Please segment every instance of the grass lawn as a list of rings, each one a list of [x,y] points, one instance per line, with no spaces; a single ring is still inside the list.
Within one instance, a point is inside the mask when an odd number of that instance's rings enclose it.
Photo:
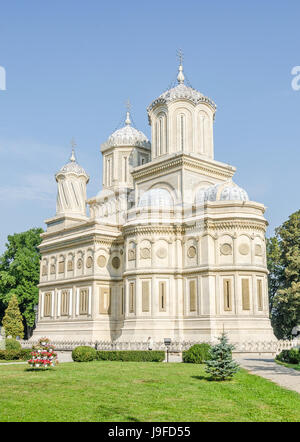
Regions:
[[[279,361],[275,359],[275,361],[278,365],[282,365],[289,368],[292,368],[296,370],[300,371],[300,364],[293,364],[287,363],[280,361]]]
[[[151,363],[96,361],[84,363],[65,363],[46,371],[29,371],[26,365],[9,365],[0,367],[0,421],[83,421],[130,422],[149,421],[158,422],[169,421],[173,422],[180,421],[190,422],[195,421],[300,421],[300,394],[283,389],[267,380],[240,370],[233,380],[222,382],[209,381],[203,366],[193,364],[171,363]]]

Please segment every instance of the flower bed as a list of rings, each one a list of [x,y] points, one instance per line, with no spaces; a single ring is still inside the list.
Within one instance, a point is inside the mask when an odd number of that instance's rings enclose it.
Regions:
[[[38,346],[34,347],[31,353],[31,357],[28,361],[29,366],[32,368],[42,368],[46,369],[50,367],[54,367],[58,362],[57,357],[57,353],[54,352],[54,346],[51,345],[49,339],[45,338],[40,338]]]

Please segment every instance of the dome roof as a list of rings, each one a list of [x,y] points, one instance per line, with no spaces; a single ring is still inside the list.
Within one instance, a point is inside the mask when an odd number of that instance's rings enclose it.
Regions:
[[[110,147],[119,146],[130,146],[141,147],[145,148],[150,149],[151,145],[148,139],[144,133],[131,126],[131,122],[129,112],[127,112],[127,117],[125,122],[126,124],[125,126],[117,130],[111,134],[106,142],[102,144],[102,151]]]
[[[173,199],[169,191],[163,188],[154,188],[144,192],[139,201],[138,206],[140,208],[144,207],[167,208],[173,208],[174,204]]]
[[[206,97],[200,92],[195,89],[184,84],[184,80],[183,69],[181,65],[179,67],[179,73],[177,78],[178,82],[178,85],[168,90],[163,93],[156,99],[151,103],[147,110],[149,112],[158,104],[166,103],[172,101],[183,99],[186,99],[196,104],[200,102],[204,102],[210,105],[216,111],[216,105],[213,101]]]
[[[202,204],[207,201],[249,201],[249,198],[247,192],[236,184],[231,180],[229,180],[224,183],[221,183],[214,185],[201,188],[196,192],[195,203],[198,204]]]
[[[70,161],[66,164],[57,172],[56,177],[59,175],[64,174],[62,175],[69,174],[74,174],[78,176],[85,176],[89,181],[89,177],[83,168],[77,163],[75,155],[74,149],[72,149],[72,153],[70,159]]]

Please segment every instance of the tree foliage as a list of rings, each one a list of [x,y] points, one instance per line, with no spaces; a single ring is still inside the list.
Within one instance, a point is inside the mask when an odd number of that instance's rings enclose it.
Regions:
[[[13,295],[10,300],[3,319],[3,324],[5,331],[6,336],[11,336],[14,340],[18,336],[23,339],[24,335],[24,328],[22,320],[22,316],[19,309],[18,300],[16,296],[17,295]]]
[[[232,358],[232,351],[235,346],[228,344],[228,339],[225,333],[223,333],[219,339],[219,344],[213,346],[210,351],[210,359],[207,361],[205,361],[206,365],[206,372],[210,374],[213,380],[224,381],[222,380],[231,379],[235,373],[239,370],[239,366]]]
[[[34,228],[25,232],[9,235],[6,245],[6,249],[0,259],[0,322],[2,319],[6,308],[13,294],[17,296],[18,301],[24,324],[27,327],[33,327],[35,319],[34,307],[38,302],[38,290],[37,285],[39,281],[40,254],[38,248],[41,241],[40,234],[44,231],[40,228]]]
[[[275,334],[279,338],[292,338],[291,332],[293,327],[300,323],[300,209],[290,216],[288,220],[275,230],[275,236],[267,239],[267,259],[269,272],[269,295],[271,319]]]

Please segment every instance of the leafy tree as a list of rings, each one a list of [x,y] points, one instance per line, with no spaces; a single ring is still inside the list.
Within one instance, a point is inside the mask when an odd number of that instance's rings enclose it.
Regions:
[[[39,281],[40,254],[38,248],[41,241],[40,234],[44,231],[40,228],[34,228],[27,231],[8,236],[8,241],[6,245],[6,250],[0,258],[0,322],[2,319],[6,308],[13,294],[17,296],[18,301],[24,324],[26,333],[28,335],[35,322],[35,313],[34,308],[38,301],[38,290],[37,285]]]
[[[205,361],[206,367],[206,372],[210,374],[213,380],[218,380],[222,381],[227,379],[231,379],[238,370],[239,366],[232,358],[232,351],[235,346],[228,344],[228,339],[224,331],[219,339],[219,343],[211,348],[210,353],[210,360]]]
[[[18,300],[16,295],[12,295],[7,308],[5,312],[5,315],[3,319],[3,324],[5,331],[6,336],[11,336],[15,339],[18,336],[23,339],[24,335],[24,328],[22,320],[22,316],[19,309]]]
[[[269,294],[271,319],[275,334],[279,338],[290,338],[292,328],[296,325],[300,323],[300,209],[290,216],[288,220],[275,230],[275,236],[267,240],[267,251],[269,275]]]

